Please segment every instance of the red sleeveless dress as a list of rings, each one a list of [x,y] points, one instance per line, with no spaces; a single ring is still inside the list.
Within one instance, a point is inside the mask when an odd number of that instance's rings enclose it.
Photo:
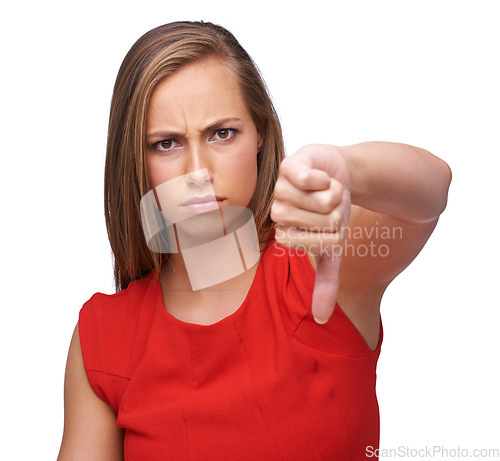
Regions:
[[[117,412],[117,425],[125,430],[125,460],[151,461],[158,460],[289,460],[305,461],[322,460],[352,461],[370,459],[379,442],[379,414],[375,389],[377,364],[382,334],[376,351],[371,351],[356,329],[338,306],[328,324],[316,325],[310,310],[315,273],[306,255],[273,243],[264,251],[252,286],[244,302],[235,313],[212,325],[206,326],[185,323],[170,315],[163,306],[160,282],[151,276],[131,283],[127,289],[113,295],[95,294],[80,310],[79,329],[84,365],[90,384],[98,396]]]

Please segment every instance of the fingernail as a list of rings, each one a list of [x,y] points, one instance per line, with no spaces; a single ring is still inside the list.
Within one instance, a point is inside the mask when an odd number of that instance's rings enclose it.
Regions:
[[[321,320],[314,316],[314,320],[317,321],[315,322],[321,325],[325,324],[326,322],[327,324],[328,319],[324,320]]]

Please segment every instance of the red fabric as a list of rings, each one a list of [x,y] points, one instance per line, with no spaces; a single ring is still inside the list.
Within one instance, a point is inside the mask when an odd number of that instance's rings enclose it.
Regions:
[[[366,447],[378,448],[379,414],[375,391],[376,367],[382,336],[375,351],[370,350],[356,329],[338,306],[327,325],[316,325],[310,311],[314,272],[305,254],[286,249],[275,243],[264,252],[251,288],[243,304],[235,313],[212,325],[204,326],[180,322],[163,307],[160,283],[151,276],[133,283],[125,290],[113,295],[95,294],[80,311],[79,328],[84,364],[89,381],[96,394],[115,410],[119,427],[125,428],[125,460],[357,460],[368,459]]]

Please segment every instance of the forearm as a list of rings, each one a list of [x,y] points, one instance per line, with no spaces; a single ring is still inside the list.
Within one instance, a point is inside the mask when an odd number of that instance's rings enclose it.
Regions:
[[[446,206],[448,189],[451,179],[451,171],[445,162],[423,149],[403,144],[383,142],[367,142],[350,146],[336,147],[347,163],[350,174],[352,203],[372,210],[414,222],[423,222],[437,218]]]

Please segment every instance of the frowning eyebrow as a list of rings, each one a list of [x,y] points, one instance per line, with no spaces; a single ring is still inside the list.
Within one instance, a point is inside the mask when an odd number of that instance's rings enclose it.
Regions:
[[[229,124],[242,121],[241,119],[236,117],[226,117],[228,118],[223,118],[216,121],[202,130],[200,131],[204,133],[209,132],[222,128],[229,128],[228,125]],[[170,138],[180,137],[184,136],[184,133],[174,131],[164,130],[159,130],[146,135],[147,138],[161,138],[165,139]]]

